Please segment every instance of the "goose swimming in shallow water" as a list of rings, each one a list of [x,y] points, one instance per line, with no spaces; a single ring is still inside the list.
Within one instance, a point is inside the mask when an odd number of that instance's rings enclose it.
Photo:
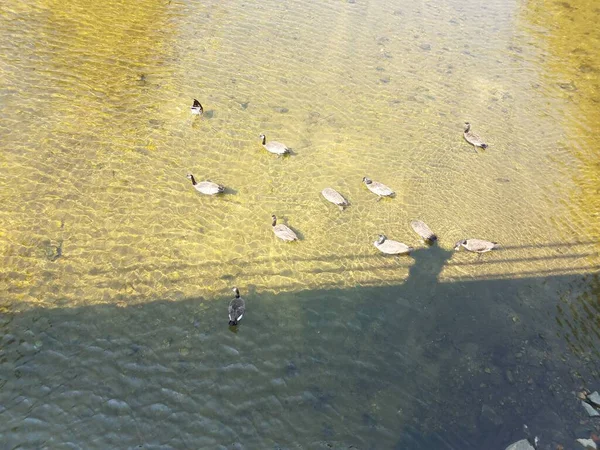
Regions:
[[[377,181],[373,181],[367,177],[363,177],[363,181],[369,190],[379,196],[379,198],[384,197],[390,197],[394,195],[394,191],[385,185]]]
[[[382,253],[389,254],[397,255],[402,254],[407,254],[414,250],[413,248],[403,243],[396,241],[387,239],[386,235],[379,235],[378,240],[374,242],[374,246],[378,248]]]
[[[191,109],[191,113],[194,115],[202,115],[204,111],[202,106],[198,100],[194,99],[193,104],[190,109]]]
[[[338,192],[331,188],[324,188],[321,193],[324,198],[330,202],[338,206],[343,211],[344,207],[349,205],[348,201]]]
[[[272,229],[275,235],[279,238],[285,241],[294,241],[298,239],[297,235],[290,228],[283,224],[277,224],[277,217],[274,215],[272,215]]]
[[[235,298],[231,301],[228,308],[229,318],[229,326],[236,326],[243,316],[245,312],[245,303],[244,299],[240,297],[239,289],[236,286],[232,289],[235,294]]]
[[[419,220],[413,220],[410,224],[413,229],[418,235],[422,237],[425,242],[431,243],[437,240],[437,237],[427,225],[423,222]]]
[[[499,247],[498,243],[477,239],[468,239],[459,241],[455,245],[454,250],[458,251],[461,246],[469,251],[479,253],[484,253],[490,251]]]
[[[266,136],[263,134],[260,135],[261,142],[264,148],[268,151],[275,154],[280,155],[289,154],[290,150],[282,143],[275,141],[266,142]]]
[[[479,147],[485,150],[488,146],[483,140],[480,136],[469,130],[471,126],[469,122],[465,122],[465,127],[463,135],[465,140],[476,148]]]
[[[191,180],[194,187],[197,191],[203,194],[208,195],[214,195],[225,192],[224,186],[218,184],[210,181],[204,181],[197,183],[193,175],[188,173],[187,178]]]

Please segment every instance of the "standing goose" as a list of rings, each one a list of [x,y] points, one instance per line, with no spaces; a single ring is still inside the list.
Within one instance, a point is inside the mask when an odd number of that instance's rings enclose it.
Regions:
[[[285,241],[294,241],[298,239],[297,235],[290,228],[283,224],[277,224],[277,217],[274,215],[272,215],[272,228],[275,235],[279,238]]]
[[[275,154],[279,155],[279,156],[290,153],[290,150],[282,143],[275,141],[266,142],[266,136],[263,134],[260,135],[261,142],[264,148],[268,151]]]
[[[454,250],[458,251],[461,246],[468,250],[472,252],[483,253],[490,251],[499,247],[498,243],[477,239],[468,239],[459,241],[455,245]]]
[[[190,179],[195,189],[199,192],[206,195],[213,195],[225,192],[224,186],[218,184],[210,181],[204,181],[197,183],[193,175],[188,173],[187,178]]]
[[[377,181],[373,181],[367,177],[363,177],[363,181],[369,190],[379,196],[379,200],[382,197],[389,197],[394,196],[395,192],[385,185]]]
[[[194,99],[193,104],[190,109],[191,109],[192,116],[193,115],[202,115],[204,111],[202,106],[198,100],[196,99]]]
[[[374,242],[374,246],[378,248],[382,253],[389,254],[399,255],[400,254],[407,254],[414,250],[413,248],[403,243],[396,241],[387,239],[386,235],[379,235],[378,240]]]
[[[339,206],[340,210],[344,210],[344,207],[349,205],[346,199],[338,192],[331,188],[324,188],[321,193],[324,198],[330,202]]]
[[[417,220],[413,220],[410,224],[413,229],[418,235],[422,237],[425,242],[431,243],[437,240],[437,237],[427,225],[423,221]]]
[[[229,326],[236,326],[243,316],[245,311],[245,303],[244,299],[240,297],[239,289],[236,286],[232,289],[235,294],[235,298],[230,301],[228,309],[229,317]]]
[[[480,136],[470,130],[471,126],[469,122],[465,122],[465,127],[463,135],[465,140],[476,148],[479,147],[485,150],[488,146],[483,140]]]

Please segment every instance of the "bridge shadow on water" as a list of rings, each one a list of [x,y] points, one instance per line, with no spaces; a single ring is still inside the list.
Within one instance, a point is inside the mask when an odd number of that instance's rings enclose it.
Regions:
[[[237,330],[228,329],[226,313],[229,296],[218,299],[191,298],[179,301],[154,301],[125,308],[106,304],[13,312],[9,305],[0,312],[0,433],[3,448],[216,448],[499,449],[504,449],[509,443],[524,437],[523,424],[542,439],[542,448],[571,447],[576,437],[588,437],[593,428],[573,393],[582,387],[599,388],[596,325],[600,287],[598,275],[574,274],[559,276],[438,283],[438,275],[452,253],[437,246],[416,250],[407,282],[393,286],[299,291],[277,295],[246,291],[247,313]]]

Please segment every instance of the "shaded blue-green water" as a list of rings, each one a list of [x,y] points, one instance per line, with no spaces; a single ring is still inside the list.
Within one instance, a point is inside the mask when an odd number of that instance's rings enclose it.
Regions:
[[[7,311],[2,316],[1,384],[2,448],[256,448],[465,449],[500,448],[523,437],[523,423],[542,438],[544,445],[570,443],[577,433],[593,430],[594,424],[581,424],[585,414],[573,395],[576,390],[597,380],[598,358],[585,358],[565,345],[565,336],[585,351],[599,346],[596,340],[578,342],[568,328],[583,329],[596,319],[563,311],[588,296],[598,299],[598,280],[570,276],[501,281],[437,284],[422,274],[415,274],[411,285],[347,290],[323,290],[277,295],[246,294],[248,313],[235,333],[227,327],[226,307],[229,299],[187,299],[177,302],[157,301],[131,307],[106,305],[34,310],[14,315]]]

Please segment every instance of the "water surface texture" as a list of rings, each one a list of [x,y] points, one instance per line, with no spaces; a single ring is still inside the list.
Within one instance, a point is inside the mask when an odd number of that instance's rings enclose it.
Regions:
[[[575,437],[589,437],[593,429],[573,392],[598,382],[600,336],[597,331],[600,257],[600,53],[600,9],[592,0],[420,1],[106,1],[9,0],[0,6],[0,362],[0,448],[223,448],[500,449],[523,436],[523,422],[542,437],[542,448],[572,447]],[[248,312],[236,333],[227,328],[226,309],[234,284],[248,300]],[[380,232],[416,248],[411,257],[383,257],[372,244]],[[464,237],[501,242],[502,249],[480,256],[452,249]],[[228,186],[224,196],[200,196],[185,177],[188,173]],[[422,219],[439,235],[439,243],[428,248],[408,226],[412,219]],[[299,242],[278,242],[271,230],[271,213],[299,233]],[[360,182],[365,175],[396,190],[396,198],[379,200]],[[280,159],[261,148],[259,134],[292,147],[292,155]],[[323,200],[319,192],[327,186],[340,191],[352,204],[343,212]],[[465,120],[490,146],[478,152],[461,137]],[[189,109],[195,97],[203,103],[205,115],[192,118]]]

